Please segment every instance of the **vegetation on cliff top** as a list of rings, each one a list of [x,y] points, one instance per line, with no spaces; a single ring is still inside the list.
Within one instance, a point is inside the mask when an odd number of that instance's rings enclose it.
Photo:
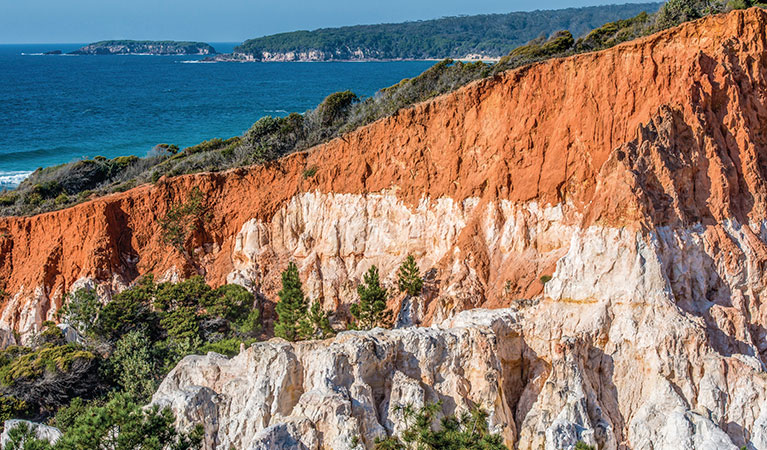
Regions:
[[[500,57],[519,45],[541,35],[547,35],[559,29],[569,29],[576,35],[581,35],[606,22],[631,17],[643,11],[654,12],[660,7],[660,3],[608,5],[556,10],[542,10],[527,12],[451,17],[429,20],[391,24],[363,25],[283,33],[248,40],[236,48],[234,52],[252,55],[258,59],[264,52],[282,54],[293,52],[321,52],[326,56],[321,59],[360,59],[358,50],[363,52],[364,58],[385,59],[410,59],[461,58],[471,54],[478,54],[487,57]]]
[[[105,40],[86,45],[70,53],[70,54],[91,55],[116,54],[144,54],[148,53],[159,54],[216,54],[215,50],[211,45],[202,42],[176,41],[120,40]]]
[[[706,15],[756,5],[750,0],[669,0],[654,14],[641,13],[630,19],[608,23],[577,39],[568,31],[557,32],[548,37],[541,37],[515,49],[492,66],[481,62],[467,63],[444,59],[420,75],[379,91],[372,97],[361,99],[349,91],[332,94],[316,108],[303,114],[293,113],[285,117],[265,117],[259,120],[242,136],[225,139],[213,139],[181,150],[176,145],[159,144],[147,158],[125,157],[110,159],[102,157],[36,170],[16,190],[0,191],[0,215],[29,215],[62,208],[105,194],[124,191],[140,184],[157,181],[161,178],[206,171],[220,171],[225,169],[269,162],[293,152],[305,150],[418,103],[457,89],[472,81],[540,61],[603,49]],[[305,177],[315,176],[317,167],[306,169]]]

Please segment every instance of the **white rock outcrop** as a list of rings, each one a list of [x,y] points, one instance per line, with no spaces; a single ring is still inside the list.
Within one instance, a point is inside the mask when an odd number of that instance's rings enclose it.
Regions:
[[[0,437],[0,448],[5,448],[10,440],[9,432],[19,425],[26,425],[30,431],[32,431],[37,439],[48,441],[49,443],[54,444],[59,440],[62,435],[61,431],[57,428],[25,420],[12,419],[4,421],[4,428],[2,434]]]

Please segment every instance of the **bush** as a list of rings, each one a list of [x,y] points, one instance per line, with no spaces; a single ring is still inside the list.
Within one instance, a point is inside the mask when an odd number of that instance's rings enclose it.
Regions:
[[[315,165],[313,165],[304,170],[303,174],[303,178],[306,179],[310,178],[315,176],[319,168]]]
[[[202,223],[208,219],[208,215],[205,212],[204,197],[199,188],[195,187],[191,192],[185,202],[179,204],[173,205],[160,222],[161,231],[160,235],[163,242],[172,246],[184,254],[185,251],[185,245],[189,236],[202,226]]]
[[[132,331],[143,330],[149,333],[153,339],[159,338],[159,319],[157,313],[151,309],[151,303],[156,289],[152,276],[145,276],[137,284],[113,297],[111,301],[102,308],[93,329],[94,334],[103,339],[110,342],[116,342],[124,335]]]
[[[322,309],[322,305],[317,301],[315,301],[310,308],[305,319],[301,324],[301,337],[304,339],[325,339],[334,336],[335,332],[330,324],[328,313]]]
[[[401,438],[394,436],[383,439],[378,438],[375,442],[375,450],[404,450],[412,448],[423,449],[458,450],[509,450],[504,444],[502,436],[490,432],[487,421],[488,416],[487,412],[477,407],[458,416],[446,416],[437,421],[438,414],[441,410],[441,401],[433,404],[429,404],[417,410],[411,405],[399,405],[394,409],[402,415],[406,427],[401,434]],[[435,426],[438,421],[440,426]]]
[[[588,445],[586,443],[582,441],[578,441],[575,446],[575,450],[596,450],[594,446]]]
[[[199,425],[190,434],[178,432],[174,426],[175,417],[169,409],[160,410],[157,406],[144,409],[129,397],[118,393],[104,405],[91,406],[75,419],[71,426],[66,430],[54,448],[59,449],[110,449],[121,450],[144,449],[158,449],[190,450],[200,448],[202,440],[202,429]]]
[[[0,432],[2,432],[2,428],[6,420],[23,417],[28,412],[29,408],[26,402],[18,399],[12,396],[2,395],[0,398]]]
[[[550,275],[542,275],[540,278],[540,282],[545,285],[548,282],[552,279],[552,276]]]
[[[36,349],[11,347],[0,353],[0,394],[18,399],[33,409],[51,410],[68,402],[69,398],[81,396],[91,397],[98,394],[103,386],[98,375],[99,357],[75,343],[61,345],[46,344]]]
[[[347,113],[351,105],[359,101],[359,96],[348,90],[346,91],[334,93],[325,98],[318,108],[318,112],[322,123],[325,126],[330,126],[336,121],[345,119]]]
[[[57,313],[58,317],[64,322],[71,326],[83,336],[90,335],[92,332],[102,306],[96,294],[92,289],[82,288],[67,296],[67,301]]]

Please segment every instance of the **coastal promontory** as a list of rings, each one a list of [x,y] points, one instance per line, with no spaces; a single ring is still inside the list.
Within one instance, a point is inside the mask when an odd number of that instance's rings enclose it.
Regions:
[[[211,55],[216,54],[216,50],[210,45],[202,42],[170,41],[147,41],[125,40],[107,40],[89,44],[71,52],[71,54],[82,55],[115,55],[138,54],[163,55]]]

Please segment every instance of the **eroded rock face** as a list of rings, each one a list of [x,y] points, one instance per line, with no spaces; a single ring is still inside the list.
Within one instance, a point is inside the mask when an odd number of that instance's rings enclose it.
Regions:
[[[604,51],[538,64],[490,78],[399,113],[324,145],[261,167],[174,178],[38,217],[0,219],[0,287],[11,295],[1,301],[0,328],[29,334],[60,307],[64,294],[88,282],[110,295],[146,272],[171,281],[202,272],[210,283],[237,282],[260,294],[268,327],[280,273],[290,261],[297,261],[310,297],[321,300],[340,326],[361,274],[376,263],[390,285],[397,265],[412,252],[427,280],[424,295],[405,304],[401,323],[440,327],[344,334],[329,342],[291,344],[275,341],[256,345],[230,361],[214,355],[186,359],[166,380],[154,400],[172,406],[186,424],[205,418],[208,447],[268,448],[275,441],[313,448],[347,448],[353,435],[364,436],[364,443],[400,427],[390,408],[395,402],[445,400],[446,413],[475,401],[492,410],[492,420],[510,444],[520,449],[569,448],[579,439],[607,449],[767,448],[767,302],[765,298],[767,249],[767,12],[755,9],[708,18]],[[192,262],[160,242],[157,221],[196,186],[205,196],[211,220],[186,242]],[[496,313],[461,311],[477,308],[513,308]],[[317,166],[315,177],[301,175],[307,166]],[[402,298],[394,298],[390,306],[399,311]]]
[[[298,443],[306,448],[351,449],[358,438],[365,447],[372,447],[374,439],[400,429],[403,424],[394,407],[410,403],[417,406],[443,399],[446,412],[464,410],[474,404],[483,405],[491,411],[491,426],[510,440],[514,439],[513,399],[508,398],[505,383],[519,383],[523,349],[515,312],[506,310],[460,315],[461,325],[448,329],[415,327],[404,330],[361,332],[345,332],[332,340],[291,344],[278,339],[254,345],[230,360],[214,354],[186,357],[165,379],[153,399],[153,403],[171,407],[178,413],[182,424],[188,425],[201,418],[206,425],[209,448],[289,448]]]
[[[767,388],[760,370],[736,359],[724,358],[709,349],[699,348],[700,356],[672,354],[677,349],[658,347],[656,356],[639,343],[609,339],[622,327],[603,305],[592,305],[574,326],[563,325],[579,318],[572,315],[573,306],[547,302],[528,309],[473,310],[461,313],[438,326],[385,331],[345,332],[332,340],[291,344],[278,339],[254,345],[230,360],[215,354],[187,357],[165,378],[152,403],[173,408],[182,426],[205,423],[207,449],[268,448],[351,449],[358,442],[371,449],[375,438],[402,431],[403,423],[395,407],[408,404],[419,406],[442,399],[444,414],[460,412],[476,404],[490,411],[490,427],[503,435],[511,449],[572,449],[578,440],[607,449],[629,448],[684,449],[736,449],[745,444],[757,449],[766,431],[763,419],[751,415],[767,398]],[[658,364],[686,359],[685,364],[698,364],[685,373],[673,373]],[[657,334],[680,328],[665,317]],[[598,348],[599,333],[605,333],[606,349]],[[617,343],[638,352],[616,351]],[[617,315],[634,314],[619,307]],[[687,391],[689,383],[697,386],[697,392]],[[538,327],[552,328],[542,335]]]

